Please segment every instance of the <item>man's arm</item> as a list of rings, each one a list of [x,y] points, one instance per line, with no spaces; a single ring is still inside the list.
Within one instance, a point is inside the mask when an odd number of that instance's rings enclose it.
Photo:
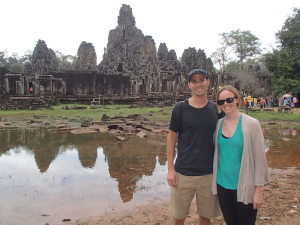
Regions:
[[[178,181],[177,178],[174,164],[175,152],[175,148],[177,141],[177,133],[171,130],[170,129],[167,138],[167,146],[166,144],[167,152],[168,170],[167,178],[169,186],[177,186]]]

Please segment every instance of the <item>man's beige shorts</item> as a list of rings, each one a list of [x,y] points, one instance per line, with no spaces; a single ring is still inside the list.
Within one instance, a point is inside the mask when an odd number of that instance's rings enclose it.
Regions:
[[[214,218],[220,215],[220,210],[217,195],[213,195],[211,190],[212,188],[212,174],[208,175],[200,176],[185,176],[177,173],[179,182],[177,187],[171,187],[171,202],[170,207],[172,216],[177,219],[182,219],[188,216],[191,203],[196,193],[197,210],[198,209],[197,213],[201,216],[207,218]]]

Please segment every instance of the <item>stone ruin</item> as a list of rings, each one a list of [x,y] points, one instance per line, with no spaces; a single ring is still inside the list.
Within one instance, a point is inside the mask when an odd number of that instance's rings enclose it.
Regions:
[[[47,47],[46,43],[42,40],[38,40],[36,47],[34,49],[32,56],[32,72],[38,76],[40,74],[50,74],[58,70],[58,62],[55,53],[52,49]]]
[[[77,71],[97,71],[97,58],[94,46],[90,43],[83,41],[80,46],[77,53],[77,60],[76,60],[74,69]]]
[[[26,70],[25,74],[13,74],[7,73],[1,74],[0,83],[3,87],[0,91],[0,95],[15,96],[41,96],[39,97],[51,96],[59,99],[70,98],[81,99],[86,98],[89,102],[93,97],[105,96],[108,98],[116,97],[121,98],[139,97],[145,99],[150,96],[167,97],[189,96],[186,77],[188,72],[195,68],[202,68],[206,70],[210,76],[212,88],[216,85],[217,77],[211,59],[206,57],[204,50],[192,48],[185,49],[179,61],[175,50],[169,50],[166,43],[160,43],[158,50],[152,36],[148,35],[144,35],[142,31],[136,27],[136,23],[130,5],[123,4],[119,12],[117,27],[109,31],[108,42],[105,49],[102,61],[97,66],[97,56],[93,45],[84,41],[79,46],[76,60],[73,66],[73,70],[63,71],[58,67],[58,61],[54,51],[47,46],[44,40],[38,40],[33,52],[32,61],[25,66]],[[33,87],[33,94],[28,90]]]
[[[152,94],[159,94],[163,93],[169,95],[178,95],[184,93],[188,93],[186,82],[186,74],[191,70],[195,68],[202,68],[208,71],[212,78],[216,76],[214,73],[214,68],[211,60],[207,58],[203,50],[197,50],[194,48],[189,48],[184,51],[180,62],[174,50],[169,51],[165,43],[161,43],[157,52],[155,42],[150,35],[143,35],[142,31],[135,26],[135,19],[130,6],[123,4],[120,10],[118,20],[118,26],[109,32],[108,43],[104,53],[103,59],[97,68],[105,74],[117,74],[129,77],[131,84],[131,94],[135,95]]]

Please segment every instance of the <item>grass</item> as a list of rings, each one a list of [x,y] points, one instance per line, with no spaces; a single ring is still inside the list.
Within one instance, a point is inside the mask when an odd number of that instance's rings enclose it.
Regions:
[[[261,111],[257,111],[255,112],[249,112],[249,115],[259,120],[260,121],[283,121],[296,122],[300,122],[300,114],[291,113],[287,112],[273,112]]]
[[[160,121],[165,121],[169,120],[172,108],[173,107],[166,107],[162,108],[156,107],[144,107],[134,108],[129,105],[108,105],[104,107],[100,106],[93,110],[90,105],[70,104],[66,105],[62,104],[53,107],[53,110],[22,110],[14,111],[16,110],[6,111],[0,111],[0,118],[2,119],[6,118],[10,120],[26,120],[34,118],[34,116],[38,116],[43,117],[49,119],[67,119],[71,120],[83,118],[90,118],[94,120],[100,120],[105,113],[108,117],[122,116],[127,116],[131,114],[140,114],[150,119]],[[86,107],[86,109],[82,109],[78,110],[74,109],[70,109],[68,110],[64,109],[67,105],[69,108],[78,107]]]
[[[138,114],[142,115],[148,119],[160,122],[168,122],[170,118],[172,109],[174,107],[143,107],[135,108],[128,105],[108,105],[104,107],[100,106],[93,110],[90,105],[70,104],[59,104],[61,105],[54,106],[52,110],[29,110],[7,111],[0,111],[0,116],[1,120],[5,119],[18,121],[19,120],[28,120],[32,119],[36,116],[39,116],[49,120],[57,120],[61,119],[76,120],[83,118],[90,118],[94,120],[101,120],[102,116],[105,114],[110,117],[119,116],[127,116],[131,114]],[[274,121],[277,122],[300,122],[300,114],[276,112],[258,111],[253,112],[249,112],[249,115],[257,119],[262,122]],[[77,106],[82,107],[86,107],[86,109],[77,110],[73,109],[68,110],[64,109],[67,105],[70,108]],[[296,126],[300,126],[299,124]]]

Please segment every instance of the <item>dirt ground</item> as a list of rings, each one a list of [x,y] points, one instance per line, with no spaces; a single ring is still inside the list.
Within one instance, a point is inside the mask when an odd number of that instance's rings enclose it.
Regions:
[[[259,211],[257,219],[257,225],[300,225],[300,168],[289,168],[287,169],[270,169],[270,183],[265,188],[265,202],[263,206]],[[131,210],[116,211],[102,215],[99,215],[99,217],[87,218],[75,221],[71,221],[64,224],[77,225],[140,225],[144,224],[153,225],[171,225],[171,219],[168,206],[168,201],[163,201],[159,203],[155,202],[139,206]],[[195,205],[192,205],[190,215],[187,219],[185,225],[194,225],[198,224]],[[211,221],[213,225],[225,225],[222,216]]]

